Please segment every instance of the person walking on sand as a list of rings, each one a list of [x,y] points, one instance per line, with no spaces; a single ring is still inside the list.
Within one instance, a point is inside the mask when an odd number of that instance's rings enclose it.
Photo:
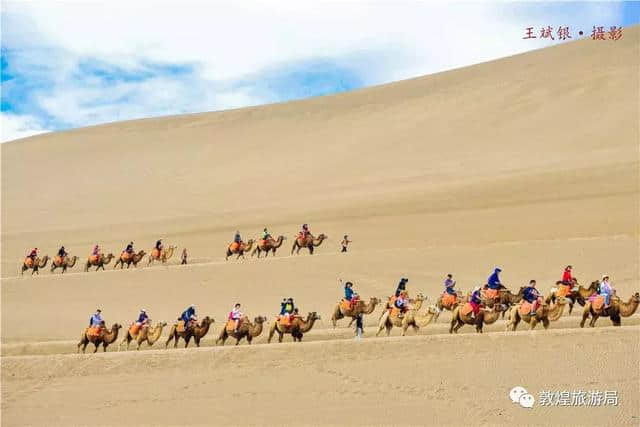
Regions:
[[[356,316],[355,329],[355,335],[356,333],[355,339],[358,340],[362,339],[363,331],[363,315],[364,314],[360,313]]]
[[[347,251],[348,244],[352,242],[348,239],[348,235],[344,235],[344,237],[341,243],[341,253],[346,253]]]
[[[188,256],[186,247],[185,249],[184,247],[181,256],[181,265],[186,265],[187,263],[187,258]]]

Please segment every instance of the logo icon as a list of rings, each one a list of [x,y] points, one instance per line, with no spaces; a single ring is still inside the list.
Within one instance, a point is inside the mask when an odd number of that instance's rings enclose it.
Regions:
[[[509,396],[513,404],[514,403],[518,403],[521,407],[528,408],[532,408],[535,402],[535,398],[530,394],[527,391],[524,387],[520,386],[516,386],[511,389],[509,393]]]

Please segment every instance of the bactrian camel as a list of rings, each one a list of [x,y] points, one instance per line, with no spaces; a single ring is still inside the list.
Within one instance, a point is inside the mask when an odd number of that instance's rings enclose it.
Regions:
[[[200,345],[200,340],[206,335],[210,328],[210,326],[214,321],[214,319],[207,316],[198,324],[193,325],[186,327],[182,332],[177,330],[178,323],[183,321],[176,322],[170,329],[168,338],[165,344],[165,349],[171,341],[174,340],[174,346],[176,348],[180,337],[185,340],[185,348],[187,347],[192,336],[198,348]]]
[[[400,318],[400,310],[387,302],[385,309],[379,319],[378,331],[377,331],[376,336],[378,336],[382,331],[386,329],[387,336],[389,336],[391,331],[394,326],[396,327],[403,328],[403,335],[404,335],[408,326],[417,326],[415,323],[410,321],[416,317],[408,316],[407,325],[406,329],[404,323],[410,311],[414,311],[414,314],[421,308],[425,298],[422,294],[418,294],[414,300],[410,301],[408,310]]]
[[[277,342],[281,343],[285,334],[291,334],[293,338],[294,342],[301,342],[304,333],[306,333],[311,330],[316,320],[320,320],[320,316],[315,312],[309,312],[306,320],[298,316],[292,319],[290,325],[284,325],[276,318],[271,325],[268,340],[269,344],[276,332],[279,336]]]
[[[64,274],[68,268],[73,268],[79,258],[77,256],[73,256],[70,260],[69,256],[62,257],[56,256],[52,261],[51,270],[52,274],[57,268],[62,268],[62,273]]]
[[[477,316],[474,319],[472,311],[464,316],[461,311],[466,304],[462,304],[453,309],[450,329],[449,333],[457,333],[460,328],[466,324],[471,325],[475,325],[477,333],[483,333],[483,324],[490,324],[495,323],[500,316],[499,306],[496,306],[490,309],[485,309],[481,308]]]
[[[49,259],[49,258],[46,254],[41,260],[38,256],[34,259],[27,257],[24,261],[21,270],[21,276],[25,271],[29,269],[33,269],[32,274],[36,273],[39,274],[39,269],[45,267]]]
[[[249,239],[246,243],[242,242],[238,243],[234,242],[228,245],[226,252],[226,260],[235,253],[237,255],[236,259],[239,259],[241,256],[244,260],[244,252],[250,252],[252,248],[254,243],[254,239]]]
[[[307,248],[310,254],[314,254],[314,248],[320,246],[324,240],[325,240],[329,237],[324,234],[320,234],[316,239],[310,233],[304,238],[299,235],[295,239],[292,247],[291,254],[295,253],[298,254],[301,248]]]
[[[88,333],[91,328],[88,327],[84,329],[79,343],[77,347],[79,352],[82,346],[82,352],[84,353],[87,346],[91,341],[95,346],[94,353],[96,352],[101,343],[103,346],[103,351],[106,352],[106,347],[117,340],[118,332],[122,325],[114,323],[109,331],[104,326],[104,321],[103,326],[100,330],[99,335],[88,335]]]
[[[585,304],[583,314],[580,326],[584,327],[586,321],[591,315],[590,327],[594,327],[596,322],[599,317],[609,317],[611,320],[614,326],[621,326],[621,317],[631,317],[636,311],[640,302],[640,294],[637,292],[631,296],[628,302],[624,302],[618,296],[612,296],[611,299],[610,306],[605,310],[602,308],[595,309],[589,300]]]
[[[536,325],[541,322],[542,322],[544,329],[548,329],[551,321],[557,321],[562,315],[567,302],[564,298],[558,298],[556,303],[551,305],[544,301],[537,307],[534,317],[529,314],[522,314],[521,309],[523,302],[515,304],[511,309],[509,319],[506,328],[507,331],[511,330],[515,331],[518,325],[521,320],[529,324],[531,330],[535,329]]]
[[[567,286],[561,281],[557,281],[555,288],[552,288],[545,298],[545,300],[548,304],[555,303],[557,297],[563,297],[568,299],[569,309],[568,313],[571,314],[576,301],[580,306],[584,306],[589,297],[598,291],[599,281],[592,281],[588,288],[586,288],[578,284],[577,280],[574,279],[574,283]]]
[[[266,240],[262,239],[258,240],[256,246],[251,253],[252,258],[257,252],[257,257],[260,258],[261,253],[264,252],[266,258],[271,251],[274,257],[277,249],[280,248],[286,238],[285,236],[280,235],[277,240],[269,239]]]
[[[371,314],[375,309],[375,307],[382,301],[375,297],[371,297],[368,302],[359,300],[353,308],[345,308],[342,301],[337,303],[334,308],[331,321],[335,329],[338,320],[349,316],[351,319],[349,326],[353,323],[359,314]]]
[[[163,329],[167,324],[166,322],[158,322],[155,326],[151,327],[149,324],[140,326],[136,332],[132,334],[132,330],[133,324],[127,329],[126,334],[119,346],[119,350],[125,343],[128,351],[131,341],[136,341],[137,345],[136,350],[139,350],[142,343],[146,341],[149,346],[153,346],[153,344],[159,340]]]
[[[259,336],[263,330],[263,325],[267,318],[260,316],[255,318],[253,324],[249,321],[248,317],[244,316],[236,333],[235,324],[233,321],[229,321],[222,329],[216,342],[216,344],[224,345],[227,338],[231,337],[236,339],[235,345],[238,345],[243,338],[246,338],[249,345],[251,344],[253,339]]]
[[[87,272],[91,266],[96,266],[96,271],[98,271],[101,267],[104,271],[104,266],[110,263],[110,262],[114,257],[113,253],[109,253],[106,257],[101,253],[97,258],[93,256],[90,256],[87,261],[84,271]]]
[[[155,261],[160,261],[164,264],[171,258],[174,253],[176,246],[171,246],[158,250],[157,248],[153,248],[150,253],[148,259],[148,265],[150,265]]]
[[[119,264],[122,269],[126,263],[128,269],[132,263],[136,268],[137,265],[147,253],[143,250],[141,250],[137,253],[129,254],[125,252],[122,252],[116,261],[114,266],[114,270]]]

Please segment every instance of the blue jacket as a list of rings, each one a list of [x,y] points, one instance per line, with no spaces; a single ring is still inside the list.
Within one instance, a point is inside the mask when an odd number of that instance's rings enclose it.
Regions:
[[[181,318],[186,324],[191,318],[191,316],[195,316],[195,309],[190,307],[182,313]]]
[[[499,275],[500,270],[496,269],[491,275],[488,279],[487,283],[489,288],[492,289],[499,289],[501,284],[500,282]]]
[[[533,287],[529,286],[530,287],[526,287],[523,291],[523,299],[530,303],[534,302],[537,299],[539,295],[537,290]]]
[[[100,326],[102,322],[101,314],[97,313],[96,313],[91,316],[89,324],[91,325],[89,326]]]
[[[345,297],[347,300],[351,300],[353,296],[354,292],[352,288],[350,287],[346,287],[346,285],[344,289],[345,291]]]
[[[148,319],[148,315],[144,312],[141,312],[137,321],[138,323],[142,323],[146,320]]]
[[[470,301],[476,304],[480,304],[482,301],[481,296],[481,292],[482,291],[478,290],[472,293]]]

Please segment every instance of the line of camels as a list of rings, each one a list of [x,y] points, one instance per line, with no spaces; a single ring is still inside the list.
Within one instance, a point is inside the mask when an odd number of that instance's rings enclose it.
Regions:
[[[261,239],[255,240],[251,239],[246,242],[232,243],[227,246],[226,253],[226,261],[231,255],[236,255],[236,259],[243,258],[245,253],[250,253],[252,257],[256,254],[258,259],[263,252],[266,258],[270,253],[274,256],[285,240],[285,236],[280,235],[277,239]],[[91,267],[95,267],[95,271],[102,270],[115,258],[114,268],[136,267],[147,254],[143,249],[135,253],[122,252],[117,257],[112,253],[89,256],[84,266],[84,271],[88,272]],[[320,234],[316,237],[310,234],[305,237],[299,235],[295,238],[290,254],[298,254],[302,248],[307,248],[310,254],[329,237],[324,234]],[[173,255],[177,247],[171,245],[161,250],[155,248],[150,251],[148,258],[147,266],[151,266],[156,261],[166,264]],[[24,259],[21,269],[21,276],[25,271],[32,270],[31,275],[38,274],[40,269],[44,269],[51,258],[46,255],[33,259],[29,257]],[[51,260],[51,272],[53,273],[59,268],[63,274],[69,269],[74,267],[80,257],[68,255],[64,257],[56,256]]]
[[[516,331],[518,324],[523,320],[532,331],[540,322],[546,330],[551,322],[559,320],[568,305],[570,314],[576,302],[584,307],[580,326],[584,327],[590,317],[589,327],[594,327],[598,317],[609,317],[614,326],[621,326],[621,317],[630,317],[635,313],[640,303],[640,293],[636,292],[626,302],[614,294],[608,309],[603,308],[603,297],[597,294],[598,281],[594,281],[586,288],[580,285],[566,286],[560,281],[551,289],[532,316],[528,302],[522,300],[523,286],[516,294],[503,287],[496,293],[483,293],[483,307],[475,317],[469,307],[468,296],[441,294],[434,305],[428,306],[425,312],[420,311],[426,299],[421,293],[409,301],[409,308],[403,314],[394,304],[395,295],[388,299],[378,320],[377,337],[383,330],[389,336],[393,328],[400,328],[403,337],[410,327],[417,333],[419,329],[435,322],[442,311],[447,310],[452,313],[449,333],[456,333],[465,325],[475,326],[476,332],[482,333],[484,325],[493,324],[507,313],[506,331]],[[268,344],[276,334],[281,343],[285,335],[291,335],[294,342],[301,342],[304,334],[310,331],[320,316],[315,312],[309,312],[306,318],[299,316],[289,318],[278,316],[270,323]],[[263,327],[267,320],[265,316],[257,316],[252,322],[244,315],[237,329],[233,320],[227,320],[222,328],[216,341],[216,345],[224,345],[228,338],[234,338],[237,346],[245,338],[249,344],[263,332]],[[214,322],[213,317],[207,316],[201,320],[185,327],[184,321],[176,321],[170,328],[165,345],[166,349],[171,342],[176,348],[181,338],[187,348],[192,338],[198,348]],[[334,306],[331,318],[334,329],[340,319],[350,318],[349,328],[358,316],[371,314],[383,300],[372,296],[368,301],[359,300],[354,304],[343,299]],[[89,343],[95,345],[94,354],[102,344],[104,351],[117,340],[122,325],[116,323],[110,328],[84,328],[77,350],[84,352]],[[150,324],[140,327],[132,322],[118,348],[125,346],[128,350],[131,342],[136,341],[138,351],[145,341],[150,347],[159,340],[166,322],[157,322],[154,326]]]

